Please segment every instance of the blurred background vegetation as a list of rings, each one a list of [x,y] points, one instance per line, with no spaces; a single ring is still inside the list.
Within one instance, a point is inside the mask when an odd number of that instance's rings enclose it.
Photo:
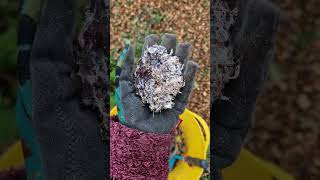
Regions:
[[[14,106],[15,108],[15,100],[17,84],[16,73],[16,32],[17,28],[18,20],[19,5],[17,0],[1,0],[0,3],[0,152],[2,152],[7,145],[11,144],[14,140],[18,138],[16,126],[15,115]]]
[[[255,154],[281,167],[294,176],[298,180],[319,180],[320,178],[320,83],[320,15],[319,10],[320,4],[319,0],[272,0],[281,10],[281,18],[275,44],[275,55],[271,69],[270,78],[265,85],[265,89],[258,100],[253,127],[250,129],[248,138],[245,147]]]

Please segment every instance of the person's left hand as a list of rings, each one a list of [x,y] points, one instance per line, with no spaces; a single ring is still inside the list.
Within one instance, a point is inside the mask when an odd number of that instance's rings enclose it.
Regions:
[[[118,116],[121,122],[127,126],[144,132],[163,133],[169,133],[178,121],[178,116],[182,114],[188,102],[189,96],[193,87],[195,76],[198,66],[195,62],[189,59],[189,54],[191,50],[191,45],[188,43],[179,44],[176,49],[176,37],[171,34],[164,34],[162,40],[161,45],[165,47],[169,52],[173,50],[174,55],[179,57],[180,62],[185,65],[184,74],[185,86],[181,89],[181,93],[178,94],[174,101],[175,104],[173,108],[164,110],[159,113],[155,113],[150,111],[149,107],[143,105],[140,98],[135,93],[135,89],[132,84],[134,68],[134,51],[131,46],[127,47],[125,57],[120,58],[120,67],[123,64],[122,70],[118,69],[119,77],[117,82],[116,97],[117,106],[119,110]],[[158,43],[160,39],[157,35],[148,35],[145,40],[143,51],[148,47]]]

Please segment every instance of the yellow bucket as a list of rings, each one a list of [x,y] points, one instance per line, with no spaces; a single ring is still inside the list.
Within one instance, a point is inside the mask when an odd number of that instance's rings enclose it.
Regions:
[[[22,148],[21,143],[22,142],[18,141],[8,147],[7,151],[0,155],[0,171],[7,170],[14,168],[20,168],[24,166],[24,160]]]
[[[202,159],[206,159],[207,151],[209,145],[210,139],[210,131],[208,126],[204,120],[201,117],[187,109],[178,117],[182,120],[180,128],[184,136],[185,143],[187,148],[184,156],[188,156],[197,158]],[[170,172],[168,180],[199,180],[203,172],[203,169],[195,166],[189,166],[186,162],[182,161],[178,161],[174,169]],[[117,109],[115,106],[111,111],[110,116],[113,116],[117,114]]]
[[[238,159],[236,160],[234,164],[227,168],[223,171],[223,179],[226,180],[236,180],[234,179],[241,180],[275,180],[273,179],[282,180],[292,180],[296,179],[294,177],[275,165],[268,162],[257,157],[246,149],[242,149]]]

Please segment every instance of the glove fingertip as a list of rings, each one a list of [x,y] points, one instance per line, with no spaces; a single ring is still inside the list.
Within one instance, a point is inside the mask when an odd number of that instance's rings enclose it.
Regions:
[[[172,50],[174,54],[176,50],[176,36],[174,34],[166,33],[162,36],[162,38],[161,45],[165,47],[167,50],[169,54],[171,51]]]
[[[146,48],[151,46],[155,44],[158,44],[160,40],[159,36],[154,34],[151,34],[145,37],[144,45],[142,50],[142,54],[143,54]]]
[[[128,50],[126,54],[126,57],[124,61],[122,69],[121,68],[120,80],[127,79],[125,80],[130,80],[132,78],[134,69],[134,48],[130,45],[129,44]]]
[[[185,79],[186,81],[190,81],[190,80],[194,79],[194,77],[196,73],[199,68],[199,65],[195,62],[191,60],[189,61],[188,61],[186,66],[185,73]]]
[[[179,59],[182,64],[186,64],[188,58],[191,51],[192,47],[191,43],[187,42],[179,44],[176,50],[176,53],[175,54]]]

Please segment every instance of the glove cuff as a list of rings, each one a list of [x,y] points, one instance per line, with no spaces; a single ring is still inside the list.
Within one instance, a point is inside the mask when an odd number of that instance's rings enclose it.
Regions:
[[[167,134],[146,133],[138,130],[127,127],[118,122],[111,120],[110,123],[110,173],[111,177],[119,180],[126,179],[148,179],[167,180],[169,171],[169,164],[168,166],[170,151],[170,147],[174,136],[173,133]]]

